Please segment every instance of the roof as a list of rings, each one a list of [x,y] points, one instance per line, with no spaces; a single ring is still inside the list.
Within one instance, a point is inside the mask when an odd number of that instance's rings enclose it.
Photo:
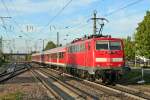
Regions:
[[[31,55],[33,56],[45,54],[49,54],[59,52],[65,52],[66,51],[66,47],[59,47],[55,48],[48,50],[38,53],[35,53]]]

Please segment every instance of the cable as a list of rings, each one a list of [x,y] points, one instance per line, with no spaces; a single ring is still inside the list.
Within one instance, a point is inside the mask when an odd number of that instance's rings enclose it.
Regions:
[[[7,6],[8,5],[6,5],[4,0],[1,0],[1,1],[5,8],[9,16],[11,16],[11,15]],[[16,25],[20,30],[21,28],[21,27],[14,18],[13,20],[12,18],[12,20]],[[20,31],[23,35],[24,33],[24,36],[31,38],[33,37],[31,37],[27,34],[22,31]]]
[[[55,13],[57,14],[49,20],[49,21],[45,26],[45,27],[41,28],[39,32],[39,33],[43,33],[41,31],[46,27],[49,26],[52,21],[54,21],[54,19],[62,13],[65,9],[65,7],[66,9],[68,5],[69,7],[69,4],[74,0],[70,0],[62,7],[64,8],[62,8],[57,12],[59,13]]]
[[[10,13],[8,8],[3,0],[1,0],[2,3],[6,10],[8,14],[9,17],[10,15]]]
[[[110,16],[113,14],[118,12],[129,7],[134,5],[144,0],[137,0],[135,1],[130,3],[126,5],[115,10],[109,13],[104,15],[105,17]]]
[[[68,8],[66,7],[70,5],[69,4],[74,0],[69,0],[64,6],[61,10],[60,8],[60,10],[55,16],[51,18],[49,22],[46,26],[47,26],[58,16],[63,12],[65,8]]]
[[[6,33],[5,33],[8,38],[9,38],[9,35],[7,34],[8,32],[5,22],[3,18],[1,18],[2,22],[2,26],[4,29]],[[3,4],[4,8],[7,8],[6,10],[8,13],[8,8],[6,6],[3,0],[1,0],[2,4]]]
[[[9,17],[10,15],[10,13],[8,8],[4,1],[5,0],[1,0],[1,1],[3,5],[6,10],[6,11],[8,14]],[[8,37],[10,36],[7,34],[8,32],[7,28],[3,19],[2,18],[3,27],[5,30]],[[10,30],[9,29],[9,31],[10,31]]]
[[[3,27],[6,33],[6,36],[9,38],[9,35],[7,33],[8,32],[7,28],[3,19],[1,19],[2,21]]]

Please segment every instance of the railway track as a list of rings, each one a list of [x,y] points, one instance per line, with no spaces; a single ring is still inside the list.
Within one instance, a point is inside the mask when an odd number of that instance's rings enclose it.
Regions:
[[[8,64],[6,65],[2,65],[6,68],[0,69],[1,70],[0,75],[0,77],[7,73],[7,71],[10,67],[11,65],[12,67],[12,64]]]
[[[136,100],[144,100],[149,99],[149,95],[145,92],[145,95],[141,95],[137,94],[140,92],[131,92],[132,90],[130,87],[130,91],[129,89],[128,91],[126,86],[122,86],[117,84],[116,86],[106,86],[96,83],[85,80],[69,75],[65,73],[63,75],[65,76],[61,76],[60,74],[61,73],[57,71],[52,69],[43,69],[41,68],[40,70],[41,72],[47,74],[45,75],[49,75],[49,77],[53,77],[57,78],[57,80],[61,81],[66,84],[66,86],[74,87],[75,89],[79,91],[80,89],[80,93],[77,94],[80,95],[78,94],[82,95],[86,95],[83,98],[85,99],[86,96],[90,96],[92,98],[98,99],[103,96],[108,97],[115,96],[117,98],[123,99],[127,98],[125,99]],[[77,88],[78,86],[78,90]],[[81,92],[82,90],[82,94]],[[89,92],[90,91],[92,92]]]
[[[43,78],[36,72],[32,70],[30,70],[35,78],[38,82],[41,82],[41,84],[47,91],[48,96],[52,99],[61,99],[61,97],[49,86],[45,80],[43,80]]]
[[[112,87],[112,86],[109,87],[120,90],[121,91],[129,93],[143,98],[150,100],[150,93],[148,92],[147,92],[133,88],[122,85],[118,84],[115,84],[117,85]]]
[[[28,68],[22,66],[22,67],[16,64],[12,64],[11,68],[12,70],[11,71],[7,71],[4,73],[0,74],[0,83],[2,83],[20,74],[28,70]]]
[[[97,100],[99,99],[89,94],[85,93],[85,92],[78,89],[69,85],[62,81],[58,78],[54,76],[53,76],[45,71],[41,69],[39,70],[32,71],[35,75],[36,73],[37,80],[38,78],[47,89],[48,90],[55,96],[52,97],[56,97],[53,99],[62,99],[66,100],[67,99],[72,100],[77,99],[81,100],[90,99],[96,99],[94,100],[98,99]]]
[[[82,84],[86,84],[86,85],[91,87],[95,89],[97,89],[104,92],[108,94],[108,96],[114,95],[121,98],[128,97],[126,98],[133,100],[131,99],[140,100],[144,100],[149,99],[149,96],[143,97],[145,96],[141,95],[143,96],[139,95],[140,94],[136,92],[136,94],[130,87],[130,90],[127,90],[129,89],[125,86],[120,85],[112,86],[105,86],[101,84],[93,82],[92,82],[78,78],[79,77],[70,76],[72,75],[64,74],[68,76],[69,76],[78,80],[83,80],[79,82],[82,82]],[[54,69],[53,71],[55,71]],[[123,87],[125,88],[122,88]]]

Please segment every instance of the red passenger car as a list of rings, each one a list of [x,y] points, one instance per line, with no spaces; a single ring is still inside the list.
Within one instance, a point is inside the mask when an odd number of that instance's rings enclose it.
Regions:
[[[109,36],[97,36],[93,35],[93,36],[83,38],[75,40],[73,42],[66,46],[53,49],[46,51],[42,54],[33,54],[32,56],[32,60],[37,62],[41,62],[46,64],[55,65],[59,66],[64,69],[68,72],[74,75],[76,75],[86,78],[84,77],[88,77],[90,80],[94,80],[97,78],[99,79],[100,77],[103,81],[104,82],[112,82],[116,81],[125,63],[124,58],[124,48],[122,40],[117,38],[112,38]]]

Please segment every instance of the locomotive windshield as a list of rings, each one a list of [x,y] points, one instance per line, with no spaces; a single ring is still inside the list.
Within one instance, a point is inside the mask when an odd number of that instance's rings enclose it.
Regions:
[[[106,41],[97,41],[96,44],[96,50],[108,50],[108,42]]]
[[[110,44],[110,50],[121,50],[121,43],[119,42],[109,42]]]
[[[119,41],[96,41],[96,50],[121,50],[121,42]]]

